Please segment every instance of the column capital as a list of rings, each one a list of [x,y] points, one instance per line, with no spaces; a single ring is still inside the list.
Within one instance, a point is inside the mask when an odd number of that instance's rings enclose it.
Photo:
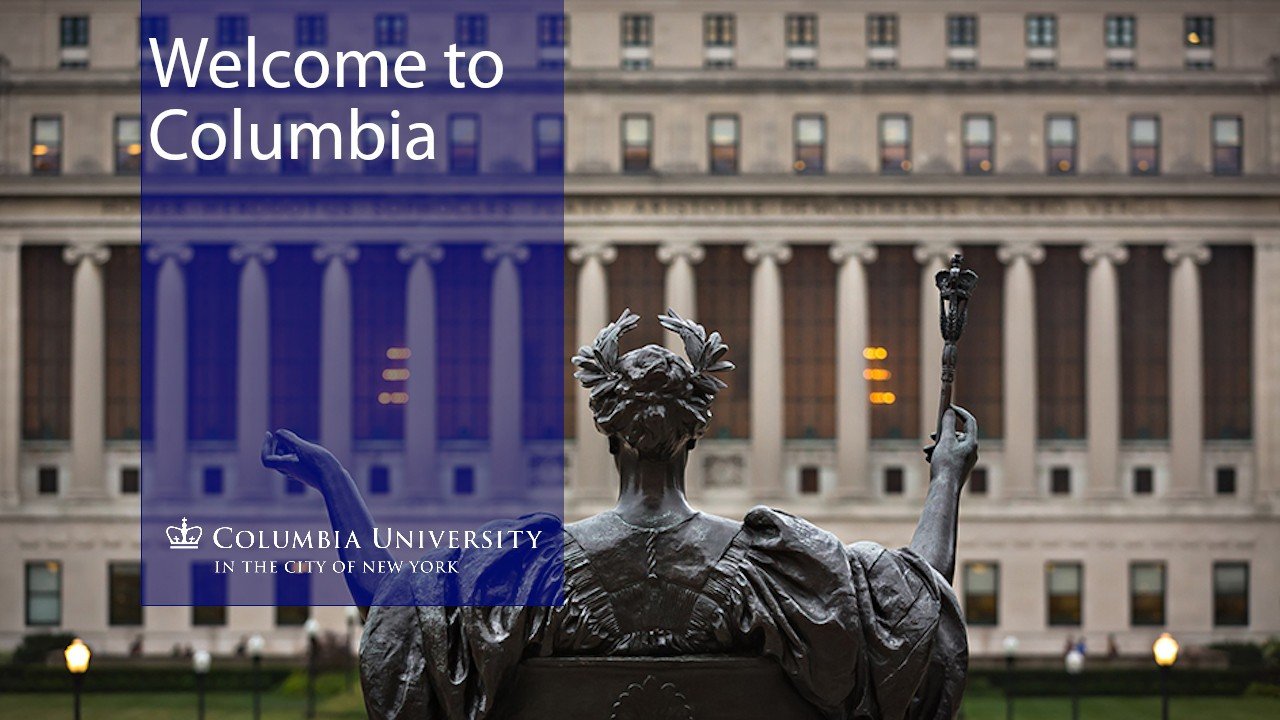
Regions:
[[[1042,263],[1045,258],[1045,250],[1042,244],[1030,242],[1012,242],[1001,244],[997,249],[997,257],[1000,262],[1007,265],[1019,260],[1023,260],[1029,264],[1034,265]]]
[[[359,248],[353,244],[337,242],[320,243],[313,249],[312,256],[314,261],[320,264],[328,264],[331,260],[336,260],[346,265],[354,264],[359,258]]]
[[[501,242],[485,245],[483,252],[483,257],[486,262],[498,263],[507,258],[517,264],[525,262],[530,255],[527,246],[513,242]]]
[[[1197,242],[1177,242],[1165,246],[1163,250],[1163,257],[1169,264],[1176,265],[1188,259],[1197,265],[1204,265],[1211,259],[1211,250],[1206,244]]]
[[[185,243],[160,243],[149,245],[146,250],[146,257],[149,263],[160,265],[169,260],[175,260],[179,265],[189,263],[193,257],[193,249]]]
[[[595,260],[604,266],[611,263],[617,258],[617,250],[611,243],[586,241],[573,244],[569,249],[569,259],[576,264],[582,264],[591,259]]]
[[[438,243],[425,242],[417,242],[405,243],[398,248],[396,255],[398,260],[402,263],[411,265],[421,258],[429,264],[437,264],[443,260],[445,251]]]
[[[1102,260],[1113,265],[1119,265],[1127,262],[1129,255],[1127,248],[1123,244],[1113,241],[1104,241],[1086,244],[1081,250],[1081,258],[1084,263],[1091,266]]]
[[[78,265],[84,261],[100,266],[105,264],[109,259],[111,254],[110,249],[107,245],[99,243],[75,243],[63,248],[63,260],[69,265]]]
[[[878,256],[878,249],[873,243],[862,240],[837,240],[829,247],[829,258],[837,264],[842,265],[848,261],[856,259],[864,265],[875,262]]]
[[[251,260],[256,260],[264,265],[272,263],[276,258],[276,249],[271,245],[266,243],[252,242],[234,244],[229,251],[229,256],[232,262],[238,264],[244,264]]]
[[[784,264],[792,258],[792,251],[789,245],[782,241],[756,241],[746,245],[744,249],[744,257],[750,264],[757,264],[767,259],[772,261],[776,264]]]
[[[945,265],[950,261],[951,257],[961,251],[955,244],[944,242],[927,242],[916,245],[913,249],[913,256],[917,263],[923,265],[928,265],[934,262],[939,262]]]
[[[670,264],[682,258],[691,264],[699,264],[705,257],[705,249],[697,243],[692,241],[670,241],[659,245],[656,252],[657,258],[664,264]]]

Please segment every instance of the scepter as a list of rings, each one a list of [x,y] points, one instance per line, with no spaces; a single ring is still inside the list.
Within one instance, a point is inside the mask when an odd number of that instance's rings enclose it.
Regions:
[[[932,450],[941,436],[943,419],[947,410],[951,407],[957,356],[957,345],[963,331],[967,316],[967,305],[971,294],[979,279],[976,273],[971,270],[962,268],[963,256],[958,253],[952,256],[949,267],[935,274],[935,283],[939,290],[939,304],[941,333],[944,343],[941,361],[941,387],[936,430],[933,437],[935,444],[925,449],[926,458],[931,459]]]

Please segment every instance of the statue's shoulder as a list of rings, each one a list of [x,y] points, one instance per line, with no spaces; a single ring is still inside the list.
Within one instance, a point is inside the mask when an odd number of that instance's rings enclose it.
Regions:
[[[742,536],[744,542],[756,547],[805,547],[812,551],[843,552],[844,546],[837,536],[800,517],[784,511],[764,506],[756,506],[747,513],[742,524],[743,529]]]

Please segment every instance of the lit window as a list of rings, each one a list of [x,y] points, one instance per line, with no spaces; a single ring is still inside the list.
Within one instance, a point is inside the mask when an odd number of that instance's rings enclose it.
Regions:
[[[977,47],[978,21],[976,15],[948,15],[947,20],[947,39],[948,47]]]
[[[547,115],[538,115],[535,119],[534,131],[536,148],[535,171],[540,174],[562,174],[564,170],[564,117],[558,114],[552,115]]]
[[[704,29],[704,66],[708,68],[715,68],[719,69],[730,68],[734,67],[734,49],[736,42],[736,20],[733,14],[706,14],[703,21]]]
[[[713,115],[709,119],[710,170],[711,174],[736,174],[738,170],[738,157],[740,137],[739,128],[739,118],[735,115]]]
[[[991,173],[994,169],[994,121],[991,115],[966,115],[963,119],[962,138],[964,157],[964,173],[978,175]]]
[[[280,572],[275,575],[275,625],[280,626],[303,626],[310,617],[311,589],[310,575],[306,572],[300,572],[303,568],[294,567],[292,572]],[[283,561],[280,565],[296,564],[297,561]]]
[[[1134,48],[1136,44],[1136,18],[1131,15],[1109,15],[1105,21],[1105,42],[1107,48]]]
[[[328,44],[327,27],[327,17],[322,14],[304,14],[296,16],[296,46],[301,47],[322,47]]]
[[[142,127],[141,118],[137,116],[123,116],[115,118],[114,131],[115,155],[115,173],[121,175],[135,175],[140,173],[142,165]]]
[[[1037,15],[1027,15],[1026,20],[1026,47],[1031,48],[1053,48],[1057,46],[1057,34],[1056,15],[1051,15],[1041,14]]]
[[[992,562],[968,562],[963,568],[965,622],[971,626],[994,626],[998,624],[999,564]]]
[[[246,15],[234,14],[236,15],[219,15],[216,21],[218,45],[222,47],[243,47],[247,45],[248,29],[248,19]]]
[[[312,132],[296,130],[301,126],[310,122],[309,114],[283,114],[280,119],[283,137],[280,170],[282,175],[309,175],[312,156]]]
[[[911,171],[911,124],[909,115],[893,114],[895,115],[882,115],[879,119],[880,170],[884,174],[905,174]]]
[[[1186,47],[1214,47],[1214,16],[1189,16],[1184,17],[1185,34],[1184,43]]]
[[[869,47],[896,47],[898,43],[898,18],[896,14],[874,14],[867,17],[867,43]]]
[[[626,70],[644,70],[651,68],[652,22],[652,16],[648,14],[624,14],[621,19],[622,68]]]
[[[30,626],[53,626],[60,625],[62,621],[61,586],[61,564],[57,561],[39,561],[25,563],[25,623]]]
[[[109,566],[109,609],[108,625],[113,626],[141,626],[143,622],[143,611],[141,601],[141,565],[137,562],[111,562]]]
[[[39,175],[56,175],[60,173],[62,164],[62,117],[49,116],[32,118],[32,138],[31,142],[32,174]]]
[[[407,36],[407,17],[403,14],[384,13],[375,16],[375,44],[380,47],[405,47]]]
[[[624,172],[646,172],[651,169],[652,147],[652,141],[653,137],[651,116],[646,114],[629,114],[622,117],[622,163]]]
[[[1130,624],[1134,626],[1160,626],[1165,624],[1165,596],[1166,570],[1163,562],[1137,562],[1130,565]]]
[[[227,575],[216,573],[213,562],[196,562],[191,567],[191,599],[192,609],[191,624],[195,626],[224,626],[227,621],[227,610],[228,594]]]
[[[1245,562],[1218,562],[1213,565],[1214,626],[1247,626],[1249,622],[1249,565]]]
[[[1082,622],[1082,581],[1083,571],[1080,563],[1047,563],[1046,568],[1046,580],[1048,607],[1048,626],[1080,626]]]
[[[149,48],[150,44],[149,39],[155,37],[158,47],[166,47],[169,43],[169,24],[167,16],[159,15],[144,15],[139,17],[139,37],[140,47]]]
[[[1048,174],[1053,175],[1074,174],[1076,169],[1077,134],[1077,127],[1076,118],[1072,116],[1049,116],[1046,120],[1046,141]]]
[[[793,168],[797,174],[822,174],[825,169],[825,117],[821,115],[798,115],[794,122],[794,139],[795,143]]]
[[[357,138],[361,152],[366,156],[375,156],[362,162],[365,175],[392,175],[395,170],[394,159],[385,145],[390,142],[392,121],[389,115],[383,114],[367,115],[363,123],[373,125],[380,129],[382,141],[381,152],[379,152],[378,133],[371,129],[362,130]]]
[[[449,148],[449,164],[450,172],[456,174],[477,174],[479,166],[480,119],[476,114],[458,114],[450,117],[448,126]]]
[[[1130,170],[1132,175],[1154,175],[1159,174],[1160,123],[1158,117],[1152,116],[1135,116],[1130,119]]]
[[[788,14],[785,20],[785,27],[787,50],[787,68],[792,69],[807,69],[817,67],[817,16],[813,14]]]
[[[487,16],[479,13],[463,13],[457,15],[455,19],[455,40],[458,45],[464,47],[472,47],[488,45],[487,31]]]
[[[197,157],[197,170],[200,175],[222,175],[227,173],[226,147],[228,120],[225,114],[200,115],[197,119],[197,145],[201,153],[212,158],[207,160]]]
[[[1240,175],[1242,171],[1242,118],[1238,116],[1214,116],[1212,128],[1213,172],[1217,175]]]

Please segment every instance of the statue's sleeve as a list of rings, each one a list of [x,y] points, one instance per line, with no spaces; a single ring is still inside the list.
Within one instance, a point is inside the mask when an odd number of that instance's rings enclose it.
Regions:
[[[464,552],[434,553],[423,559],[459,560],[463,576],[442,582],[439,577],[412,572],[408,567],[382,581],[369,614],[360,649],[361,676],[368,715],[373,720],[484,720],[491,717],[501,690],[512,679],[517,665],[528,652],[536,652],[550,609],[542,605],[446,605],[461,595],[467,602],[481,603],[494,582],[519,582],[521,599],[535,602],[555,592],[563,577],[559,522],[524,518],[514,523],[541,522],[544,530],[555,530],[557,541],[534,553],[525,553],[519,559],[523,570],[519,577],[509,576],[510,555],[466,559]],[[492,578],[495,568],[502,568],[503,578]]]
[[[732,623],[742,642],[777,660],[802,694],[832,720],[851,718],[952,718],[958,710],[967,658],[967,647],[958,604],[948,584],[924,561],[909,550],[889,550],[872,543],[842,544],[835,536],[799,518],[766,508],[752,509],[731,552],[740,558],[737,584],[741,597]]]

